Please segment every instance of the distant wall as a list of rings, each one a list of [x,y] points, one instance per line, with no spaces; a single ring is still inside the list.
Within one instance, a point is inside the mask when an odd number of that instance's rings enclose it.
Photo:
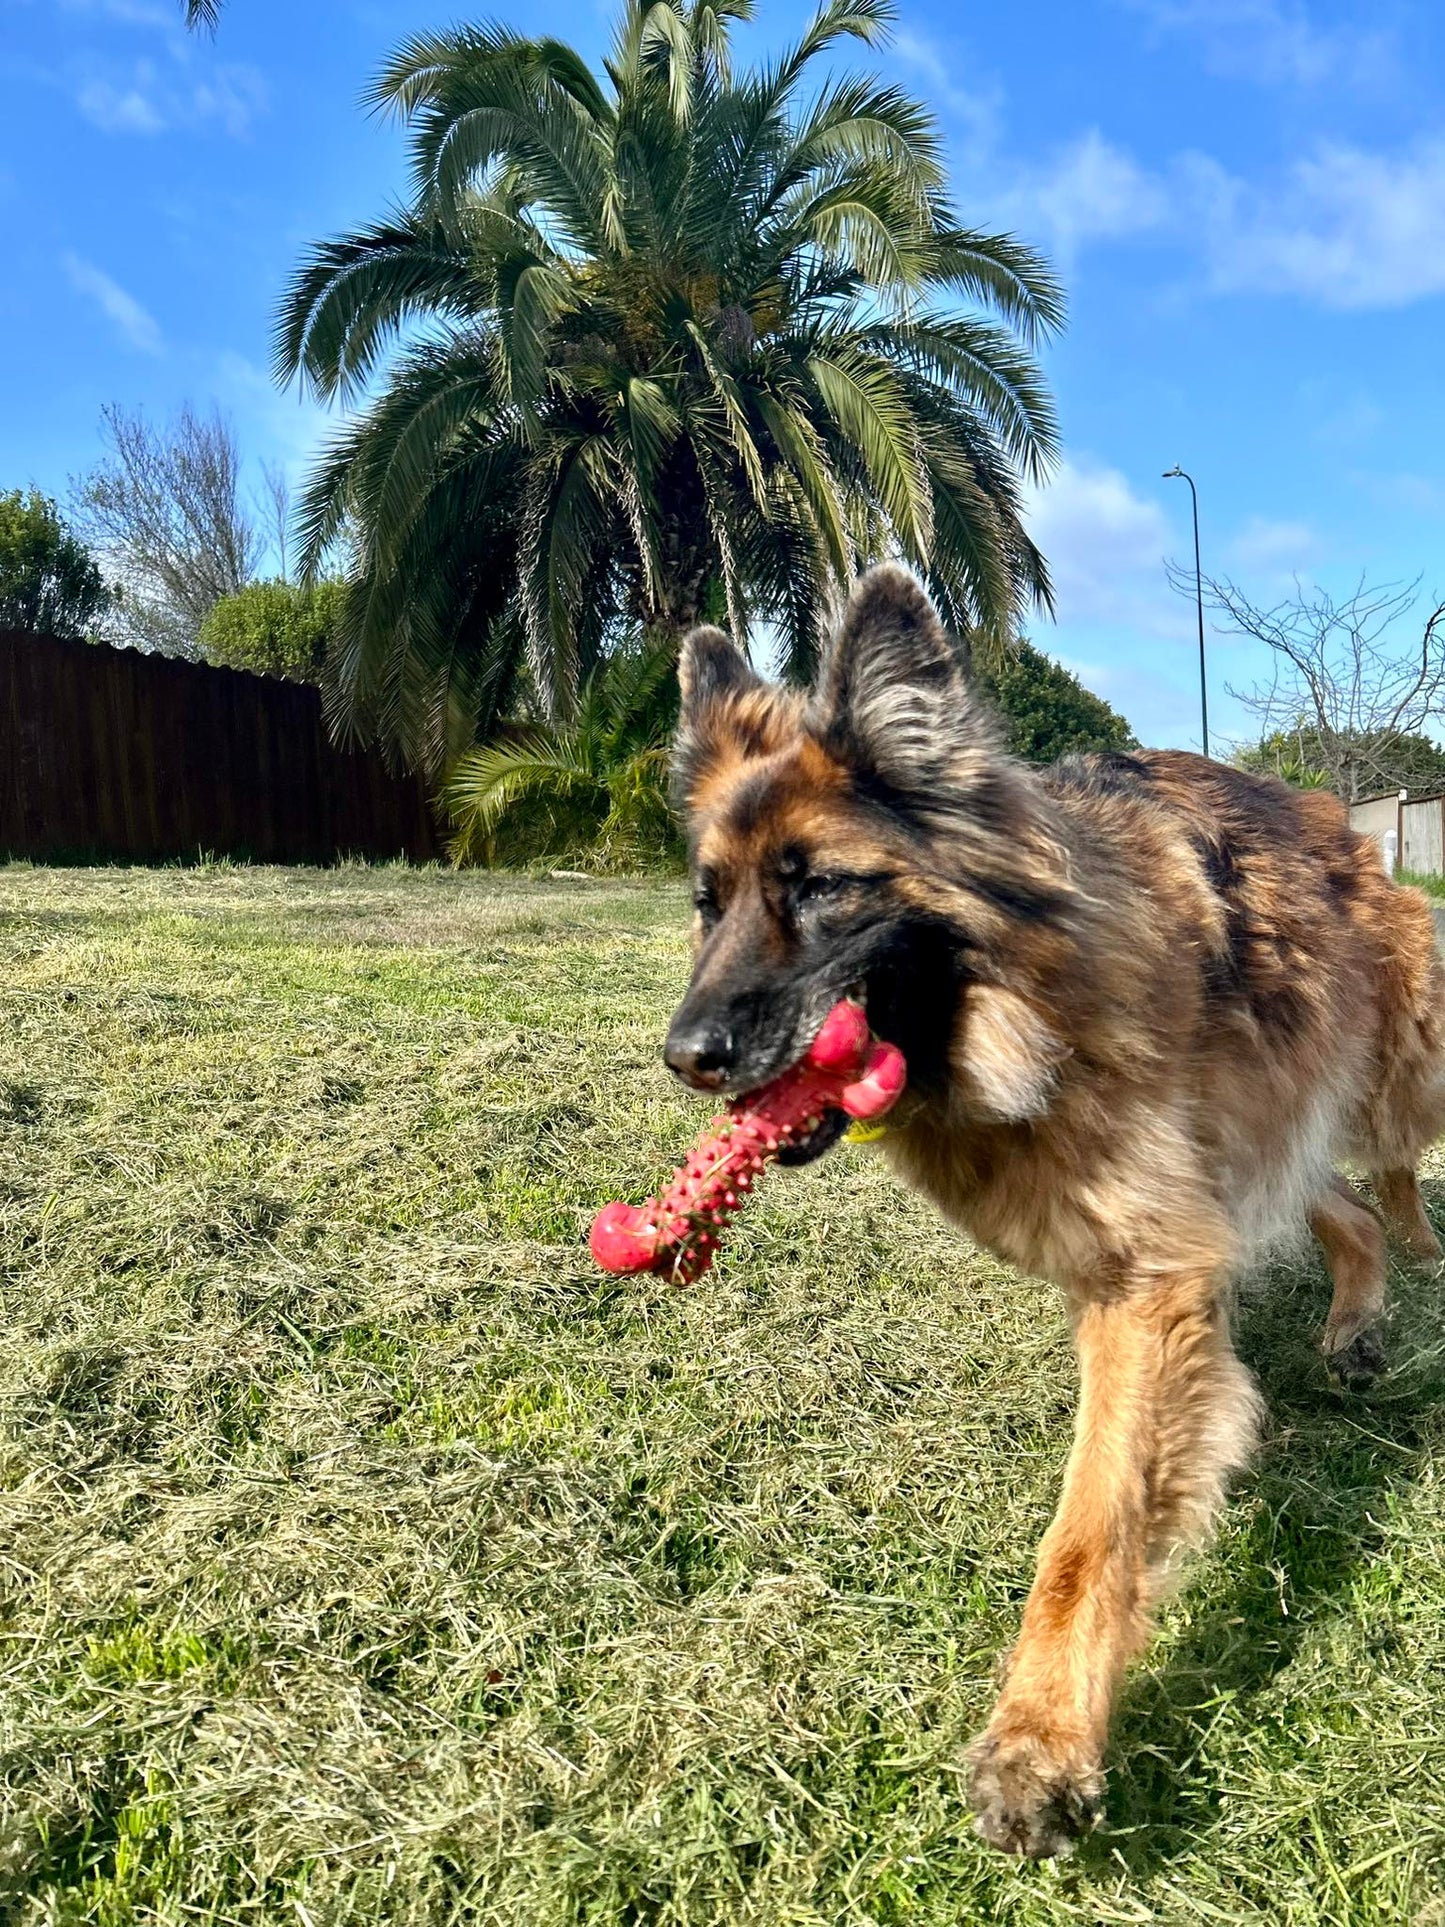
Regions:
[[[343,855],[424,860],[440,853],[426,795],[419,780],[391,775],[375,752],[336,748],[325,733],[318,691],[302,685],[84,642],[0,630],[0,855],[45,860],[163,861],[206,853],[285,863],[328,863]]]
[[[1352,805],[1349,812],[1351,825],[1355,830],[1373,837],[1383,847],[1386,833],[1399,833],[1399,801],[1397,795],[1393,794],[1365,800]]]
[[[1445,875],[1445,796],[1435,795],[1402,801],[1397,792],[1355,803],[1350,810],[1351,827],[1376,839],[1384,853],[1386,835],[1395,835],[1398,867],[1420,875]]]

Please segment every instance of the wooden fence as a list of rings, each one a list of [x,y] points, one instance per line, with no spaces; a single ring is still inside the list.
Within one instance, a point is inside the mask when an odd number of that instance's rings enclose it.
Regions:
[[[392,775],[374,752],[339,749],[327,738],[317,690],[304,686],[134,651],[18,632],[0,632],[0,855],[45,860],[165,861],[211,854],[287,863],[328,863],[344,855],[425,860],[439,854],[435,829],[421,782]]]

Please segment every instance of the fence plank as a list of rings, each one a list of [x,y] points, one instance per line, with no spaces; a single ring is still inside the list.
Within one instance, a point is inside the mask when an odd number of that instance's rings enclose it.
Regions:
[[[156,862],[208,853],[276,862],[325,863],[345,855],[425,861],[440,854],[424,785],[387,771],[376,752],[337,748],[326,735],[318,692],[308,687],[129,650],[13,631],[0,631],[0,856]]]

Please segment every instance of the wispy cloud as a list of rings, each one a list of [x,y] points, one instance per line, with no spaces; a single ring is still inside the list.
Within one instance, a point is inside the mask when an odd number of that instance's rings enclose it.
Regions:
[[[176,9],[159,4],[157,0],[58,0],[61,12],[102,17],[124,24],[165,31],[171,34],[177,34],[180,16]]]
[[[145,69],[150,63],[141,62],[140,70],[129,84],[95,79],[83,82],[76,96],[76,103],[84,117],[104,131],[155,134],[165,130],[167,123],[158,106]]]
[[[1445,481],[1436,475],[1424,475],[1407,471],[1390,474],[1367,474],[1360,478],[1362,486],[1377,500],[1393,511],[1438,520],[1445,517]]]
[[[306,393],[279,390],[268,372],[240,353],[228,350],[217,358],[213,378],[215,387],[224,404],[246,428],[257,452],[282,465],[294,485],[298,485],[315,454],[335,426],[334,416]]]
[[[1031,491],[1028,504],[1029,530],[1048,556],[1056,588],[1057,630],[1042,629],[1033,639],[1043,647],[1055,647],[1062,661],[1131,720],[1143,741],[1200,745],[1198,662],[1192,583],[1192,550],[1187,533],[1188,497],[1183,488],[1170,504],[1145,492],[1120,469],[1080,455],[1064,463],[1050,485]],[[1315,536],[1303,523],[1269,522],[1257,517],[1215,548],[1244,574],[1255,576],[1292,558],[1301,562]],[[1216,728],[1249,730],[1223,691],[1222,650],[1228,653],[1232,673],[1246,657],[1238,637],[1214,634],[1208,644],[1211,719]],[[1184,597],[1170,589],[1164,566],[1167,557],[1182,561],[1187,551],[1191,591]]]
[[[1030,492],[1027,509],[1030,532],[1048,557],[1054,582],[1059,623],[1063,625],[1122,625],[1147,632],[1181,635],[1188,629],[1167,587],[1162,563],[1175,545],[1171,524],[1160,503],[1138,493],[1119,469],[1082,458],[1065,461],[1051,482]]]
[[[1158,31],[1189,36],[1200,49],[1207,66],[1217,74],[1247,79],[1264,85],[1315,88],[1338,82],[1353,88],[1388,86],[1398,75],[1399,55],[1393,35],[1383,28],[1320,23],[1301,0],[1122,0],[1131,11],[1145,16]]]
[[[1251,516],[1229,545],[1227,553],[1232,566],[1247,574],[1257,574],[1286,579],[1303,568],[1318,555],[1320,544],[1314,530],[1302,521]]]
[[[1422,140],[1392,153],[1329,142],[1271,178],[1250,181],[1233,174],[1207,154],[1183,154],[1153,172],[1093,129],[1042,165],[1020,170],[1000,203],[1002,213],[1021,227],[1045,234],[1066,264],[1087,243],[1149,235],[1170,236],[1179,247],[1202,252],[1207,283],[1214,292],[1298,296],[1337,310],[1389,309],[1445,293],[1445,139]]]
[[[893,55],[927,82],[930,101],[940,108],[965,164],[975,164],[992,156],[1000,143],[1005,99],[1003,88],[994,81],[975,87],[960,83],[943,49],[933,39],[915,29],[900,26],[891,43]]]
[[[1014,170],[1012,182],[998,203],[1001,216],[1022,230],[1042,231],[1066,265],[1084,243],[1136,234],[1162,226],[1170,216],[1170,197],[1163,181],[1147,172],[1126,152],[1093,127],[1040,165]]]
[[[67,251],[60,260],[72,285],[78,292],[94,302],[128,345],[145,354],[158,355],[164,353],[164,343],[160,328],[154,318],[137,300],[101,269],[73,252]]]
[[[121,67],[83,73],[75,87],[75,102],[84,117],[106,132],[154,135],[176,128],[194,129],[215,125],[230,136],[242,136],[266,104],[266,87],[260,74],[250,66],[238,63],[215,65],[198,74],[181,56],[164,64],[145,57]]]
[[[1323,446],[1336,449],[1351,449],[1370,444],[1389,420],[1388,413],[1373,396],[1359,389],[1342,393],[1335,385],[1312,381],[1303,387],[1300,395],[1313,419],[1311,434],[1313,440]]]
[[[1095,125],[1038,159],[1022,160],[1008,149],[1002,91],[959,86],[949,52],[910,32],[898,44],[903,61],[924,75],[972,175],[974,200],[988,218],[1047,243],[1067,268],[1089,244],[1159,239],[1200,260],[1211,291],[1296,295],[1339,310],[1395,308],[1445,291],[1445,140],[1437,136],[1388,149],[1328,140],[1265,177],[1242,179],[1209,154],[1185,151],[1156,166],[1147,165]],[[1318,28],[1304,8],[1278,0],[1125,0],[1165,25],[1221,37],[1251,68],[1322,80],[1335,64],[1357,80],[1372,58],[1358,35]]]
[[[1246,184],[1200,156],[1190,166],[1194,198],[1205,220],[1214,285],[1222,289],[1303,295],[1336,309],[1390,308],[1445,292],[1445,140],[1433,139],[1390,154],[1330,143],[1294,165],[1274,189]]]

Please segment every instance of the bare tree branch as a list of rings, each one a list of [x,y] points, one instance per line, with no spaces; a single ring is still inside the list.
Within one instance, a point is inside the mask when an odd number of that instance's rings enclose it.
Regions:
[[[268,525],[268,533],[275,546],[279,563],[279,574],[282,580],[289,580],[288,563],[288,542],[290,523],[290,489],[284,469],[280,464],[263,461],[261,465],[263,479],[260,506]]]
[[[1438,725],[1445,680],[1445,602],[1428,613],[1418,643],[1405,643],[1399,629],[1418,606],[1420,583],[1371,587],[1363,577],[1350,595],[1337,599],[1321,588],[1296,585],[1293,595],[1269,607],[1258,607],[1229,579],[1204,579],[1205,598],[1226,627],[1265,644],[1271,652],[1271,677],[1243,691],[1229,686],[1229,692],[1259,719],[1262,735],[1294,737],[1300,766],[1317,765],[1330,786],[1348,802],[1374,792],[1409,785],[1410,743]],[[1193,595],[1194,574],[1170,566],[1170,583]]]
[[[165,429],[152,427],[140,411],[130,412],[112,403],[103,410],[103,436],[110,452],[88,475],[71,484],[76,517],[115,575],[122,599],[118,623],[127,641],[165,654],[196,655],[201,622],[216,602],[251,579],[262,545],[257,529],[240,501],[240,454],[230,423],[217,412],[202,418],[187,404]]]

